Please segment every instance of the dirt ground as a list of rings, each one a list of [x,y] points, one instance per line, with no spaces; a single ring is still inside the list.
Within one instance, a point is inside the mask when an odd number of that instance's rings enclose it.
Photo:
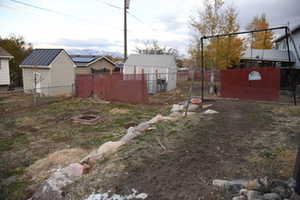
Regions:
[[[220,100],[207,102],[213,104],[212,109],[217,110],[220,114],[212,115],[203,115],[199,109],[197,115],[175,122],[162,122],[152,127],[144,135],[133,140],[130,144],[123,147],[109,159],[97,163],[89,174],[84,175],[80,180],[65,188],[65,199],[80,200],[95,192],[109,192],[119,194],[130,194],[132,189],[136,189],[149,195],[148,199],[172,200],[177,199],[224,199],[224,195],[214,189],[211,185],[213,179],[236,179],[253,178],[259,176],[269,176],[279,178],[287,178],[291,177],[295,156],[295,147],[298,140],[300,121],[300,108],[288,105],[269,104],[241,101],[224,101]],[[27,99],[13,96],[0,98],[0,199],[18,200],[27,199],[34,191],[36,187],[45,177],[45,173],[41,172],[41,176],[33,178],[35,170],[60,167],[58,161],[64,159],[59,152],[68,155],[76,154],[69,162],[74,162],[87,152],[99,147],[104,142],[117,140],[123,136],[128,128],[153,117],[159,113],[167,116],[172,104],[185,100],[190,83],[181,83],[177,89],[169,93],[158,94],[150,97],[151,105],[116,103],[104,104],[92,99],[71,98],[49,104],[31,106],[21,102]],[[102,120],[93,125],[85,125],[72,122],[71,118],[80,114],[90,114],[99,115]],[[199,82],[192,96],[200,96]]]
[[[66,199],[84,199],[90,194],[111,191],[112,194],[130,194],[132,189],[148,194],[148,200],[168,200],[183,199],[187,200],[202,199],[229,199],[223,193],[213,188],[211,184],[213,179],[249,179],[264,176],[286,179],[292,176],[297,141],[300,128],[300,108],[282,105],[264,104],[258,104],[254,102],[232,101],[219,101],[214,103],[213,109],[221,113],[208,116],[200,113],[190,118],[176,122],[162,122],[144,136],[133,140],[131,144],[125,147],[111,159],[98,164],[93,171],[74,184],[66,188]]]

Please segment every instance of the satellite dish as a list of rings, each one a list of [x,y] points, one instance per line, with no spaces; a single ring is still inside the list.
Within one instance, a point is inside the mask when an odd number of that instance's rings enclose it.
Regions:
[[[126,9],[129,9],[130,5],[130,0],[125,0],[126,2]]]

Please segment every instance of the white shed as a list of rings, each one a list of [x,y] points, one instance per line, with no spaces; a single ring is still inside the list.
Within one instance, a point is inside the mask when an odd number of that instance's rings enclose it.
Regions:
[[[139,55],[130,55],[124,65],[123,72],[125,74],[141,74],[143,71],[146,76],[148,83],[148,93],[157,93],[160,88],[162,82],[165,86],[167,91],[171,90],[176,88],[177,76],[177,66],[175,58],[173,55],[158,55],[143,54]]]
[[[25,92],[31,92],[35,89],[37,93],[47,96],[70,95],[74,91],[75,77],[75,64],[65,50],[61,49],[34,49],[30,55],[21,63],[20,67],[22,68],[23,78],[23,86]]]
[[[10,85],[10,75],[9,64],[9,60],[13,58],[14,57],[10,54],[4,49],[0,47],[0,86],[4,85],[6,86]]]

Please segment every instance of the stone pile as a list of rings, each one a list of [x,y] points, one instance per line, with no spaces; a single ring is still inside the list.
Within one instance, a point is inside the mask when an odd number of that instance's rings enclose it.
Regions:
[[[250,181],[242,180],[229,181],[225,180],[214,180],[213,185],[224,189],[232,195],[232,200],[295,200],[300,198],[294,192],[295,183],[293,179],[287,181],[271,179],[267,177],[262,178],[258,178]]]

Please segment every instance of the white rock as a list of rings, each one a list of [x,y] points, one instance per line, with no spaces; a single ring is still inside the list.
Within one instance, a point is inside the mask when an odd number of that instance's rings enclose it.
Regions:
[[[204,114],[215,114],[220,113],[214,110],[209,109],[205,111]]]
[[[179,112],[184,110],[185,106],[185,105],[174,104],[171,110],[171,112]]]
[[[116,152],[119,147],[125,144],[123,141],[119,141],[115,142],[110,141],[101,145],[96,152],[93,152],[84,158],[81,162],[82,163],[86,161],[90,160],[94,161],[103,159],[107,157]]]
[[[247,193],[247,199],[250,200],[255,200],[262,199],[261,193],[257,191],[251,190],[250,189]]]
[[[232,200],[246,200],[248,199],[244,196],[236,196],[238,197],[233,197]]]
[[[225,180],[215,179],[212,184],[215,186],[225,188],[229,186],[230,186],[230,181]]]
[[[162,120],[163,116],[159,114],[157,115],[156,116],[147,122],[150,124],[152,124],[157,123],[157,122]]]
[[[140,131],[141,132],[146,130],[150,127],[150,123],[146,122],[142,122],[144,123],[141,123],[137,126],[135,128],[136,131]]]
[[[239,193],[241,195],[242,195],[246,196],[248,191],[247,189],[241,189]]]
[[[123,136],[120,141],[126,143],[127,143],[134,138],[142,134],[142,132],[138,131],[133,127],[129,127],[131,128],[127,129],[127,131],[126,135]]]
[[[263,195],[264,199],[265,200],[281,200],[281,196],[279,194],[275,193],[268,193]]]
[[[73,163],[68,166],[62,169],[62,172],[70,177],[79,177],[83,175],[84,171],[84,166],[78,163]]]
[[[199,105],[194,104],[190,104],[188,110],[189,111],[194,111],[198,109],[199,107]]]

